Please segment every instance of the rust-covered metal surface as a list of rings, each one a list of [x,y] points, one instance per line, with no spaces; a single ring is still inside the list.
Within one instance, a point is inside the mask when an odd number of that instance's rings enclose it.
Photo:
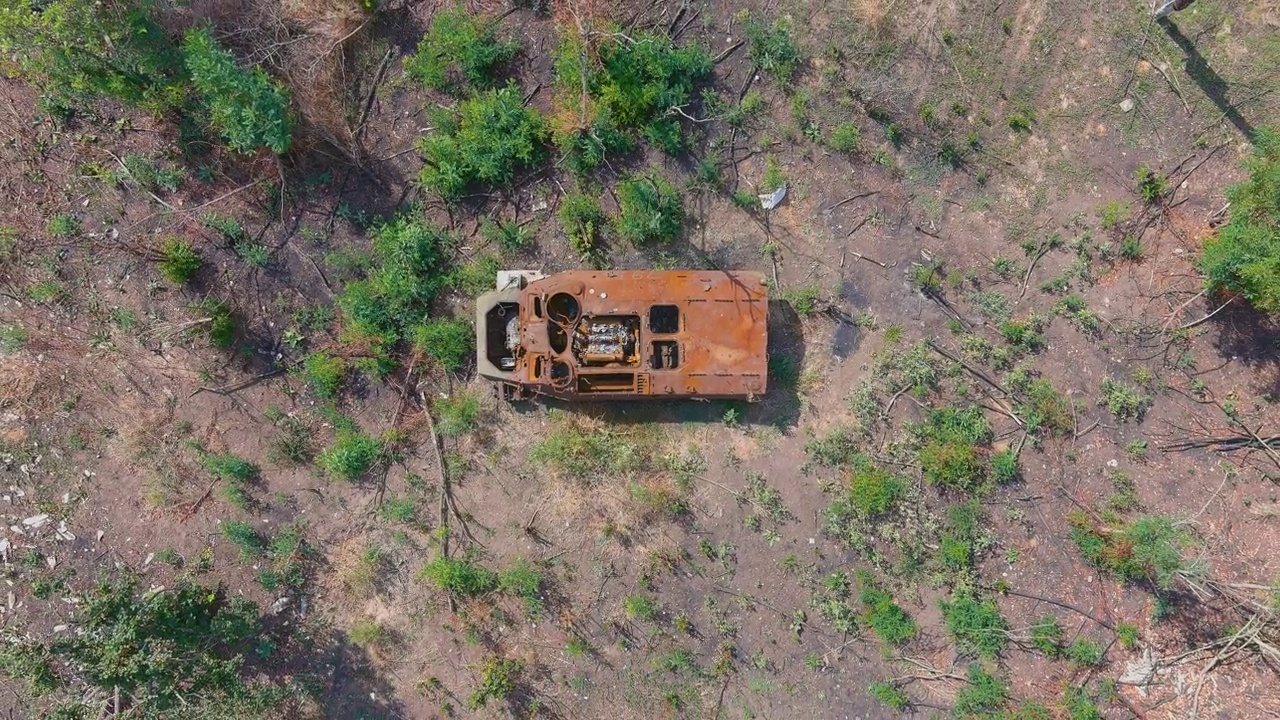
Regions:
[[[543,277],[536,273],[501,273],[498,290],[479,297],[477,307],[477,363],[480,375],[504,384],[509,397],[527,397],[538,394],[567,399],[694,397],[757,399],[767,391],[767,287],[763,274],[752,272],[677,270],[669,271],[571,271]]]

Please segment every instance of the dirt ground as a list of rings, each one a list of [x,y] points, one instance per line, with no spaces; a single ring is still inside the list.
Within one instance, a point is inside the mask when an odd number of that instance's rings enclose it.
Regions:
[[[713,87],[730,98],[759,90],[766,110],[738,130],[717,119],[700,126],[730,188],[753,191],[772,160],[788,181],[788,200],[772,212],[744,211],[724,193],[685,191],[686,238],[661,252],[614,247],[611,266],[739,268],[767,273],[777,300],[803,287],[820,289],[822,311],[771,310],[771,351],[789,371],[760,403],[506,404],[468,373],[423,375],[401,366],[384,381],[352,380],[340,402],[343,413],[369,432],[404,430],[403,450],[370,479],[350,484],[278,457],[287,417],[297,418],[314,449],[332,442],[335,421],[291,369],[309,350],[342,348],[334,326],[298,320],[329,306],[352,274],[340,256],[369,249],[362,222],[420,198],[429,218],[464,235],[463,259],[486,250],[477,226],[486,216],[530,219],[538,247],[508,262],[549,272],[579,266],[552,211],[564,186],[544,176],[454,213],[416,188],[424,105],[443,102],[405,78],[399,65],[429,25],[434,3],[416,3],[383,18],[354,58],[356,96],[370,98],[363,168],[315,153],[256,163],[215,156],[210,183],[190,180],[165,199],[102,184],[87,169],[136,151],[177,158],[175,130],[152,116],[114,112],[58,126],[36,111],[36,94],[18,80],[2,80],[4,221],[20,239],[21,255],[1,266],[0,325],[22,327],[26,342],[0,350],[0,481],[7,532],[5,628],[45,636],[67,621],[67,603],[36,596],[36,581],[78,588],[126,568],[158,587],[191,570],[257,602],[278,625],[298,628],[265,673],[319,672],[325,717],[810,718],[942,717],[954,706],[973,662],[1008,680],[1010,703],[1038,700],[1056,717],[1280,718],[1277,659],[1212,644],[1241,626],[1236,601],[1181,585],[1163,595],[1090,564],[1073,543],[1072,511],[1103,518],[1126,491],[1131,513],[1176,517],[1211,582],[1274,603],[1280,575],[1280,464],[1273,450],[1170,449],[1184,440],[1237,434],[1227,410],[1263,438],[1280,426],[1280,325],[1204,293],[1195,260],[1249,151],[1246,133],[1280,117],[1280,6],[1270,1],[1199,0],[1169,28],[1149,22],[1147,2],[770,2],[626,3],[617,16],[706,45],[717,60]],[[861,549],[831,532],[827,514],[849,471],[815,461],[815,442],[861,422],[858,388],[866,386],[885,415],[858,443],[862,451],[893,460],[902,429],[948,402],[985,405],[995,448],[1016,448],[1021,476],[984,496],[973,580],[1004,616],[1011,639],[994,661],[958,649],[938,607],[956,588],[935,569],[896,574],[903,537],[916,532],[932,554],[952,499],[913,477],[902,516],[866,526]],[[898,392],[884,363],[926,339],[959,358],[970,335],[1000,345],[1001,332],[978,298],[1002,295],[1012,317],[1047,317],[1043,347],[1020,360],[1072,400],[1070,430],[1036,444],[975,375],[926,348],[923,356],[945,370],[934,393]],[[525,558],[544,576],[539,612],[531,614],[517,597],[450,599],[418,573],[440,549],[442,469],[452,478],[452,543],[497,569]],[[843,633],[821,616],[822,578],[873,569],[920,629],[905,645],[886,644],[865,626]],[[632,443],[655,457],[688,459],[582,484],[529,457],[538,443],[567,424]],[[266,533],[298,521],[317,554],[305,591],[267,592],[222,535],[223,522],[245,520]],[[556,20],[519,8],[501,18],[500,32],[525,48],[514,75],[534,106],[550,111]],[[741,41],[742,11],[791,19],[806,60],[789,88],[753,71]],[[263,467],[248,511],[230,506],[197,460],[194,445],[247,458]],[[484,398],[477,427],[436,449],[425,413],[436,399],[470,391]],[[155,246],[169,234],[192,238],[211,261],[192,287],[173,287],[155,271]],[[1105,651],[1095,664],[1046,656],[1026,635],[1046,613]],[[506,704],[466,710],[486,657],[523,660],[522,682]],[[271,256],[262,268],[246,263],[198,221],[208,208],[239,219]],[[195,333],[204,297],[219,297],[238,318],[234,347],[220,350]],[[1104,377],[1139,386],[1152,400],[1141,420],[1121,421],[1100,404]],[[679,487],[687,512],[667,515],[636,501],[635,486]],[[862,128],[862,149],[850,155],[832,151],[813,136],[847,121]],[[692,165],[651,150],[615,170],[655,165],[684,188]],[[1054,310],[1067,293],[1082,298],[1099,326],[1088,333]],[[6,681],[0,712],[36,717],[19,681]],[[1148,205],[1135,179],[1142,166],[1170,178],[1166,193]],[[84,230],[76,239],[49,237],[47,218],[71,212]],[[867,691],[886,679],[911,699],[894,710]],[[913,267],[939,264],[937,291],[921,292]],[[972,148],[954,168],[938,152],[973,135]],[[353,581],[366,548],[380,549],[374,577]],[[1099,715],[1072,714],[1071,689],[1081,688]],[[374,622],[380,641],[353,640],[352,626]],[[466,318],[471,298],[456,292],[446,304]],[[892,118],[906,138],[893,145],[880,118]],[[637,595],[655,600],[652,613],[630,611]],[[1014,113],[1033,118],[1028,132],[1009,126]],[[1141,248],[1129,258],[1116,251],[1127,237]],[[471,3],[473,11],[505,12],[500,3]],[[1137,627],[1135,641],[1118,640],[1121,624]],[[21,562],[38,550],[45,566]]]

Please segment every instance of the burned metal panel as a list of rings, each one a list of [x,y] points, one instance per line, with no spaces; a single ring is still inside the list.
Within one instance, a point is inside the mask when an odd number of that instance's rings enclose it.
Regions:
[[[762,273],[677,270],[673,271],[570,271],[531,281],[517,297],[519,340],[509,356],[503,358],[481,345],[478,354],[483,375],[509,384],[521,395],[542,394],[564,398],[707,397],[756,399],[767,390],[767,287]],[[491,293],[481,298],[476,317],[493,326],[491,307],[510,302],[510,293]],[[498,331],[477,329],[478,340],[491,344],[503,337]]]

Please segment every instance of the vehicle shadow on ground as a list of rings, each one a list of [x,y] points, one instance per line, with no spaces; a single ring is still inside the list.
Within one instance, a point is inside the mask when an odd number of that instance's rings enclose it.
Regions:
[[[1253,139],[1255,131],[1254,126],[1246,120],[1240,112],[1227,98],[1231,85],[1212,68],[1198,50],[1192,40],[1183,35],[1177,25],[1166,18],[1161,18],[1158,22],[1170,37],[1182,50],[1186,56],[1185,72],[1214,103],[1227,119],[1229,119],[1246,138]]]

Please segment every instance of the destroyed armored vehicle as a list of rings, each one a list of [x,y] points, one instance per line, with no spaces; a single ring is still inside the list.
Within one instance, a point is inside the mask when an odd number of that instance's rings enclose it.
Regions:
[[[539,395],[563,399],[720,398],[758,400],[767,390],[767,285],[761,273],[687,270],[659,271],[627,271],[569,271],[546,276],[534,271],[505,271],[498,273],[497,289],[477,298],[476,319],[478,375],[499,383],[507,400],[527,399]]]

